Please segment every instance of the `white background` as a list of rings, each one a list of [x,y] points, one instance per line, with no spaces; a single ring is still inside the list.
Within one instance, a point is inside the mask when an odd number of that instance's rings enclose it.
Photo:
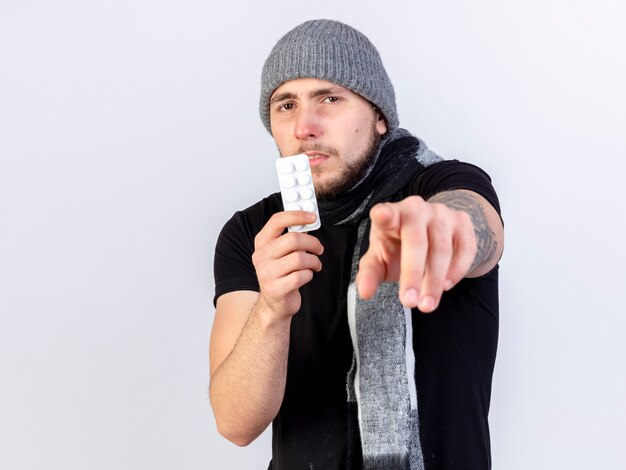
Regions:
[[[423,138],[438,153],[478,164],[489,172],[500,195],[506,226],[506,250],[501,265],[501,328],[490,415],[494,469],[626,469],[626,345],[624,165],[626,90],[626,9],[621,1],[531,0],[420,1],[214,2],[195,0],[144,0],[72,1],[0,0],[0,469],[42,469],[265,469],[269,458],[269,433],[242,450],[218,436],[208,402],[207,344],[213,316],[212,256],[217,233],[229,215],[277,189],[272,162],[278,155],[257,114],[260,68],[272,45],[283,33],[305,20],[320,17],[344,20],[367,34],[378,47],[396,88],[401,125]]]

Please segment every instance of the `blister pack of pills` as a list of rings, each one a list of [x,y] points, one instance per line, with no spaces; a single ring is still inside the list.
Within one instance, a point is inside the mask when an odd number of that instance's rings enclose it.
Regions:
[[[293,226],[288,227],[288,231],[303,232],[311,231],[320,227],[320,220],[308,157],[305,153],[293,156],[280,158],[276,161],[276,165],[283,205],[285,210],[302,210],[312,212],[317,215],[317,219],[312,224]]]

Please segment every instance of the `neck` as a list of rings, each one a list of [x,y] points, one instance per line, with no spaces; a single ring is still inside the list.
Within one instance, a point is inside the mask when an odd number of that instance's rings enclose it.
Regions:
[[[359,182],[349,190],[333,199],[319,202],[319,206],[322,223],[337,225],[355,223],[366,217],[373,204],[387,200],[401,189],[415,174],[421,166],[417,159],[422,143],[405,130],[398,129],[384,135],[376,149],[371,165],[367,168]]]

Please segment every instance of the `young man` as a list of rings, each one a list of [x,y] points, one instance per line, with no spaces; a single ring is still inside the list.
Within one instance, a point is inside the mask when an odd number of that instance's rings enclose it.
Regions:
[[[284,210],[278,192],[237,214],[222,229],[215,253],[216,309],[210,345],[210,396],[219,432],[237,445],[247,445],[273,423],[272,469],[486,469],[490,467],[488,412],[498,328],[497,263],[503,249],[503,232],[497,197],[485,172],[472,165],[439,158],[421,141],[399,127],[393,88],[377,51],[365,36],[344,23],[317,19],[295,27],[275,45],[263,68],[260,110],[262,121],[274,138],[282,156],[308,154],[319,204],[321,228],[309,233],[286,233],[287,226],[312,223],[311,213]]]

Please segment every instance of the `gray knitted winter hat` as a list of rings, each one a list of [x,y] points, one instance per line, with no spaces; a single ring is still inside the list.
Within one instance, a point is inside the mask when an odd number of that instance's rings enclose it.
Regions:
[[[398,119],[393,86],[385,70],[378,51],[365,35],[348,25],[337,21],[320,19],[308,21],[296,27],[283,36],[273,48],[263,67],[260,100],[260,116],[267,130],[271,133],[269,106],[270,97],[275,89],[288,80],[300,78],[316,78],[331,81],[360,95],[371,102],[380,109],[387,122],[388,132],[398,128]]]

